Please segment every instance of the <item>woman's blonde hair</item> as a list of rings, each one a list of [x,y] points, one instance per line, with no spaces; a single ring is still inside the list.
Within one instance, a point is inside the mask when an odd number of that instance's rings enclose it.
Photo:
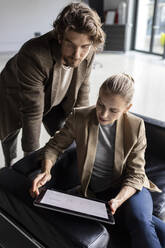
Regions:
[[[129,75],[125,73],[121,73],[119,74],[113,75],[103,82],[103,83],[100,88],[101,91],[101,89],[104,90],[107,94],[108,92],[112,94],[119,95],[124,98],[125,102],[129,104],[132,100],[134,93],[134,79]]]
[[[67,5],[57,17],[53,24],[54,30],[56,35],[61,39],[63,38],[63,34],[64,34],[66,30],[73,30],[80,33],[84,33],[88,35],[93,43],[93,44],[96,48],[99,45],[104,44],[105,40],[105,36],[104,32],[101,27],[102,26],[100,18],[97,13],[86,4],[84,3],[72,3],[68,5]]]

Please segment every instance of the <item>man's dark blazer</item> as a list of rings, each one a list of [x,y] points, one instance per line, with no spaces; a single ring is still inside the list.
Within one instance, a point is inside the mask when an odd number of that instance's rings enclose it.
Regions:
[[[24,151],[29,152],[38,148],[39,144],[40,132],[42,120],[44,115],[49,112],[53,105],[56,88],[56,83],[58,75],[58,68],[56,65],[60,58],[60,47],[53,30],[39,37],[31,39],[24,44],[16,55],[8,61],[0,76],[0,139],[2,140],[12,132],[22,127],[22,145]],[[74,69],[70,85],[65,97],[62,102],[62,107],[67,115],[71,111],[74,106],[85,106],[89,104],[89,82],[88,82],[95,50],[92,48],[87,56],[78,67]]]

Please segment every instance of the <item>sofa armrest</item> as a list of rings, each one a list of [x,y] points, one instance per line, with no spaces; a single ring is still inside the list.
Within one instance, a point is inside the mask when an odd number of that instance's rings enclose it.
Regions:
[[[28,233],[21,227],[19,227],[18,223],[15,222],[11,217],[12,216],[8,216],[6,212],[5,212],[0,209],[0,246],[9,248],[13,248],[13,243],[14,245],[14,247],[35,248],[44,248],[44,246],[34,239],[35,238]]]
[[[32,164],[35,160],[35,154],[29,156],[28,163],[26,158],[23,159],[10,168],[4,168],[0,170],[0,211],[4,211],[8,215],[12,217],[15,221],[16,225],[20,225],[24,227],[27,232],[36,234],[34,236],[35,240],[43,241],[44,235],[37,236],[36,232],[38,225],[35,220],[33,224],[29,229],[28,220],[27,223],[24,219],[20,218],[20,213],[23,217],[25,215],[20,211],[26,211],[25,214],[30,211],[29,217],[35,215],[41,220],[44,215],[40,215],[36,214],[41,210],[29,204],[33,201],[32,200],[28,192],[31,185],[31,178],[29,178],[29,173],[32,173],[40,168],[39,164]],[[108,246],[109,238],[109,234],[106,228],[101,223],[86,219],[78,217],[67,215],[60,213],[53,212],[54,219],[53,228],[51,225],[50,230],[55,229],[55,233],[56,237],[59,236],[59,242],[61,248],[82,248],[105,248]],[[50,183],[54,184],[65,190],[75,185],[79,182],[77,175],[77,171],[75,165],[71,162],[76,162],[74,154],[74,150],[70,153],[69,151],[69,156],[64,157],[64,162],[62,158],[57,162],[57,166],[53,167],[56,171],[55,176],[57,180],[53,180]],[[67,183],[66,176],[62,173],[66,166],[69,174],[69,178]],[[49,222],[46,217],[50,214],[48,212],[43,220],[46,221],[46,224],[49,228]],[[1,220],[0,225],[5,227],[9,223],[4,223],[5,219]],[[10,236],[10,232],[9,232],[6,238]],[[26,160],[25,169],[24,167],[24,163]],[[16,209],[19,205],[19,211]],[[20,247],[24,247],[20,243]],[[46,243],[44,247],[48,247]],[[53,234],[52,239],[55,238]],[[1,243],[1,236],[0,238],[0,245]],[[7,248],[11,248],[8,245]],[[15,231],[18,232],[18,229]],[[57,185],[58,183],[61,185]]]
[[[165,221],[165,122],[145,116],[137,114],[135,114],[143,119],[145,124],[147,141],[147,147],[145,156],[146,162],[146,167],[145,167],[148,178],[158,186],[162,191],[162,193],[156,193],[158,192],[151,193],[153,199],[154,209],[154,214],[160,218],[161,219]]]
[[[149,179],[157,185],[162,191],[161,193],[157,192],[151,192],[151,193],[153,200],[154,210],[154,214],[161,219],[165,221],[165,161],[157,158],[158,157],[149,157],[151,158],[147,160],[146,169],[146,173]]]
[[[51,187],[56,188],[56,189],[65,190],[72,188],[80,184],[80,180],[78,175],[77,160],[76,150],[75,148],[71,148],[67,150],[62,155],[57,161],[53,167],[51,173],[53,176],[52,180],[48,183],[50,188]],[[32,153],[24,158],[20,160],[12,166],[12,169],[22,175],[29,178],[32,181],[39,172],[40,172],[41,166],[40,154],[42,151],[40,148],[39,150]]]
[[[105,227],[101,223],[86,219],[61,213],[43,209],[36,208],[28,203],[30,202],[26,202],[26,197],[23,197],[23,200],[18,197],[12,193],[4,190],[0,187],[0,223],[1,229],[0,234],[2,233],[2,230],[6,230],[6,234],[2,236],[0,235],[0,244],[2,244],[7,248],[12,248],[11,243],[8,237],[12,238],[12,243],[19,244],[18,247],[27,247],[23,245],[22,246],[22,242],[29,243],[29,240],[35,240],[34,244],[41,244],[45,247],[52,248],[52,243],[54,248],[71,248],[107,248],[109,241],[109,234]],[[26,235],[22,235],[22,229],[26,231]],[[48,245],[46,240],[51,240],[50,243]],[[14,221],[14,225],[12,224]]]

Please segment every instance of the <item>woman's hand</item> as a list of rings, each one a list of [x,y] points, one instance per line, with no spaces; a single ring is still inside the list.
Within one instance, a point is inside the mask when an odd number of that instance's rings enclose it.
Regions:
[[[116,211],[118,208],[119,206],[120,208],[121,202],[121,201],[114,198],[115,199],[110,199],[112,200],[108,201],[108,203],[110,207],[111,213],[114,215]]]
[[[40,191],[39,193],[39,188],[46,184],[46,182],[48,182],[51,178],[51,174],[46,172],[45,172],[38,174],[36,178],[34,180],[32,186],[30,190],[30,194],[33,198],[39,195]]]
[[[115,198],[112,199],[108,201],[108,203],[110,207],[110,209],[113,215],[114,215],[117,209],[128,199],[133,195],[136,193],[136,189],[132,187],[128,186],[123,186],[120,191]]]
[[[30,194],[33,198],[34,197],[38,196],[40,192],[39,193],[39,188],[45,185],[51,178],[51,174],[50,172],[53,165],[51,161],[52,160],[44,160],[42,163],[42,170],[43,172],[37,175],[37,176],[33,181],[32,186],[30,190]]]

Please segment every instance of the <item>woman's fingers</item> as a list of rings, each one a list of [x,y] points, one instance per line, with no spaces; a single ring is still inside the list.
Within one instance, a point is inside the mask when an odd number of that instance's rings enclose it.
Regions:
[[[31,190],[30,188],[30,193],[32,197],[34,197],[38,196],[40,192],[39,193],[39,188],[46,184],[46,182],[50,180],[51,179],[51,175],[49,174],[44,173],[40,173],[34,180],[32,186]]]

